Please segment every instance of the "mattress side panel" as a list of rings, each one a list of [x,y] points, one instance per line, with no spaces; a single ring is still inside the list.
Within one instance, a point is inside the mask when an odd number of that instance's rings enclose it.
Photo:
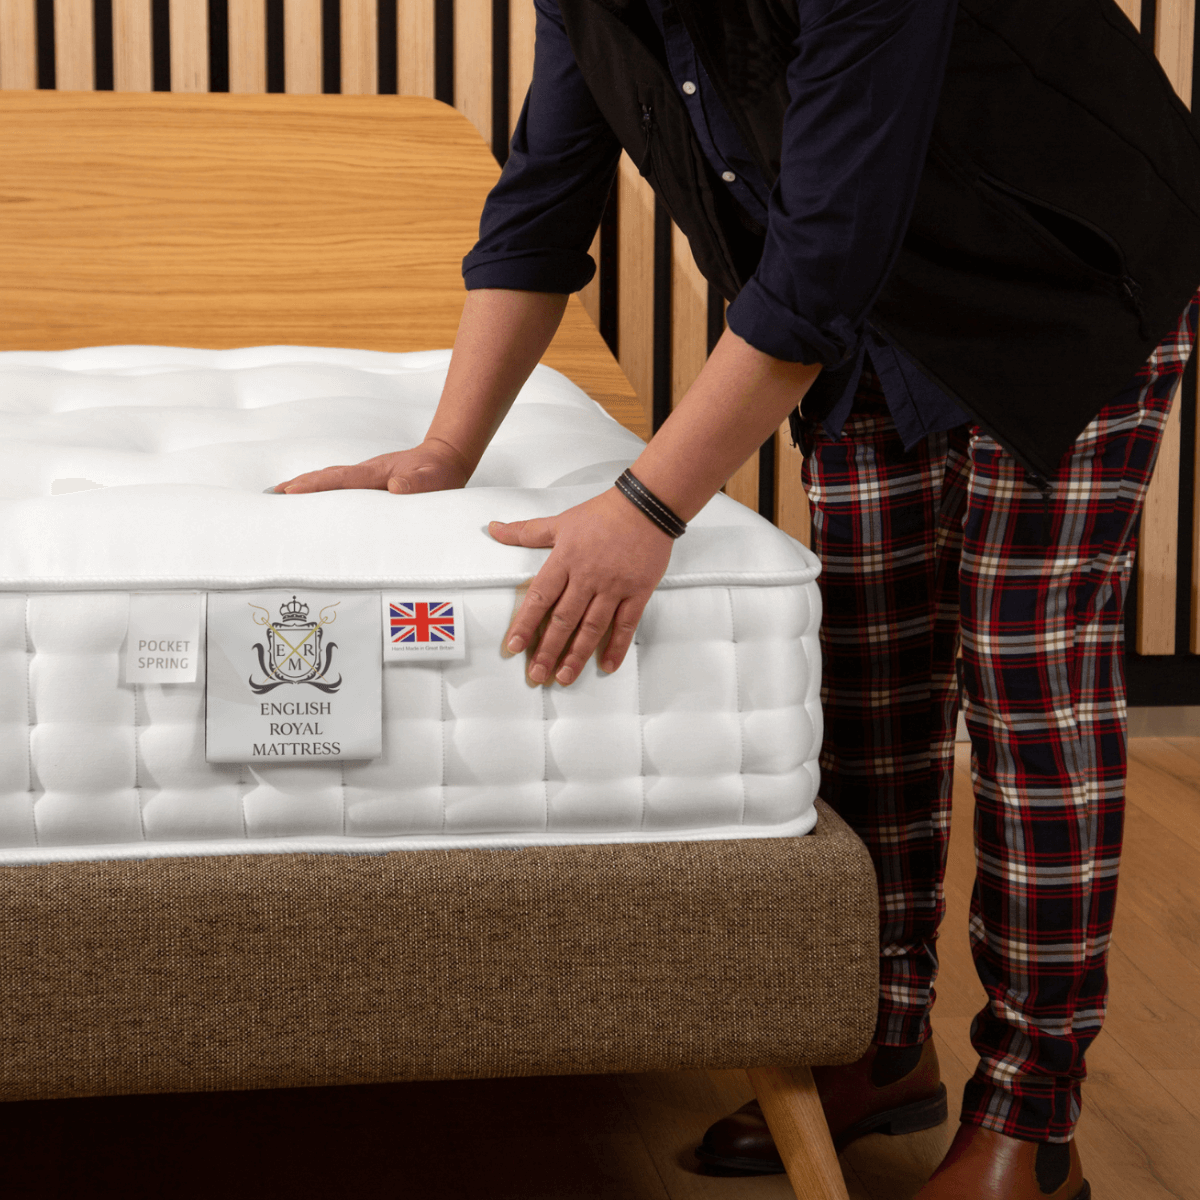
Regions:
[[[103,856],[104,845],[178,846],[292,844],[331,849],[364,839],[460,845],[496,836],[527,842],[757,836],[806,828],[816,797],[820,740],[818,627],[821,603],[814,583],[762,588],[718,586],[661,590],[653,597],[625,667],[608,677],[592,663],[571,688],[528,686],[523,663],[500,650],[515,599],[512,588],[479,588],[465,593],[469,654],[465,661],[384,664],[382,679],[383,751],[378,760],[296,765],[211,764],[204,758],[204,674],[189,684],[126,684],[121,664],[131,599],[125,592],[0,595],[0,850],[39,847]]]

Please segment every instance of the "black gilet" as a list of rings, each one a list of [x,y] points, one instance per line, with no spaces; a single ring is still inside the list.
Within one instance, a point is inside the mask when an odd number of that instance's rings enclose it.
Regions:
[[[1026,466],[1047,476],[1090,419],[1129,381],[1157,343],[1173,328],[1200,281],[1200,129],[1114,0],[961,0],[933,133],[904,242],[869,317]],[[699,268],[731,300],[755,269],[763,242],[713,177],[669,73],[654,45],[647,12],[640,0],[558,0],[580,69],[609,124],[689,240]],[[785,73],[806,0],[673,0],[719,93],[769,184],[777,177],[787,92]],[[649,137],[643,118],[648,107],[656,114],[656,132]]]

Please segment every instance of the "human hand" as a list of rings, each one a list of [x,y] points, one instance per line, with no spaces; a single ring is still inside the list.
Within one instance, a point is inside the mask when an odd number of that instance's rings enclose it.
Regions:
[[[491,522],[488,530],[495,540],[511,546],[552,547],[553,551],[531,583],[505,637],[506,649],[515,654],[534,646],[526,669],[530,682],[543,685],[553,676],[564,687],[574,681],[611,627],[611,635],[602,657],[601,669],[610,674],[623,662],[645,607],[668,565],[673,542],[614,488],[593,499],[552,517],[507,523]],[[537,641],[539,628],[547,617],[545,627]]]
[[[414,448],[382,455],[351,466],[335,466],[303,474],[275,486],[272,490],[279,493],[298,494],[341,489],[365,489],[386,490],[394,494],[408,494],[462,488],[472,474],[464,458],[452,445],[437,439],[428,439]]]

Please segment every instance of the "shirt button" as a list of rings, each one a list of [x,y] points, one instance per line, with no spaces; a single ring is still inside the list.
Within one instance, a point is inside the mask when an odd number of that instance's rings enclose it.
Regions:
[[[730,171],[723,172],[721,177],[724,182],[731,183],[736,180],[736,176],[734,172]]]
[[[697,90],[696,84],[691,81],[685,81],[681,86],[684,93],[688,95],[693,95]]]

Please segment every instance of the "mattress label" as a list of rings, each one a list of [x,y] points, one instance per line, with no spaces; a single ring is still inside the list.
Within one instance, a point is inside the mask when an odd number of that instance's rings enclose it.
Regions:
[[[125,682],[135,684],[158,683],[187,683],[196,681],[200,647],[201,596],[197,593],[135,593],[130,596],[130,609],[125,648]]]
[[[466,654],[466,615],[462,593],[438,592],[434,593],[386,592],[382,594],[383,652],[385,661],[408,659],[432,660],[463,659]]]
[[[298,590],[210,593],[207,606],[206,760],[213,762],[314,763],[345,759],[373,759],[381,755],[381,662],[378,593]]]

